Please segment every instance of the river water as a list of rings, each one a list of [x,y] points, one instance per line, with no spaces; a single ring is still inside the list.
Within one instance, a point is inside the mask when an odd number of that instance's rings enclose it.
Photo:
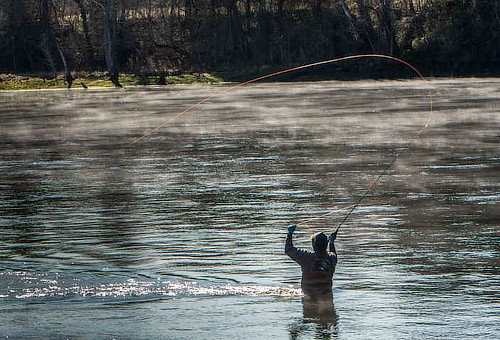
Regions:
[[[189,86],[93,90],[0,92],[0,339],[344,339],[498,339],[500,323],[500,79],[460,79],[462,80],[271,83],[248,86],[219,96],[166,125],[141,142],[131,145],[131,141],[194,103],[228,86]],[[303,304],[300,288],[300,268],[283,253],[287,225],[329,214],[299,226],[295,235],[296,246],[310,248],[310,236],[317,231],[330,232],[392,159],[404,147],[408,147],[342,226],[336,244],[339,260],[334,279],[334,307],[319,311]],[[420,137],[412,139],[413,134],[423,127],[429,114],[429,92],[433,100],[432,122]]]

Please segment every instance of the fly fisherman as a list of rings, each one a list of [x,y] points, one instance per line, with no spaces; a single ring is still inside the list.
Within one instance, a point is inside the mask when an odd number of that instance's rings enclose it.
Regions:
[[[334,244],[337,235],[337,231],[331,234],[329,238],[323,233],[315,234],[312,239],[313,252],[298,249],[293,246],[292,237],[297,225],[290,225],[288,228],[288,234],[286,239],[285,252],[289,257],[300,265],[302,270],[302,274],[301,287],[306,299],[311,302],[332,301],[333,297],[332,288],[333,280],[333,276],[337,262],[337,256]],[[326,251],[329,243],[329,252]]]

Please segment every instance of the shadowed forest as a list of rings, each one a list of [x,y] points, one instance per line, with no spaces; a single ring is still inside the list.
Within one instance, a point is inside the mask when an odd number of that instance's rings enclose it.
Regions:
[[[365,53],[381,53],[404,58],[414,64],[429,75],[499,74],[500,70],[500,2],[496,0],[0,0],[0,71],[18,73],[40,72],[65,74],[68,79],[74,71],[106,71],[117,87],[119,71],[163,76],[179,72],[196,72],[204,70],[230,70],[233,75],[258,73],[262,71],[347,55]],[[371,65],[356,65],[368,72],[374,69],[373,60]]]

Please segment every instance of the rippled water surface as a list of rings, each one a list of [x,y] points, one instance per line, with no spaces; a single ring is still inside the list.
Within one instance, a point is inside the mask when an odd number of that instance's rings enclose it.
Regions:
[[[0,93],[0,338],[21,339],[408,339],[450,338],[498,339],[500,323],[500,79],[465,79],[461,80],[278,83],[248,86],[218,97],[168,124],[142,142],[131,145],[132,140],[199,100],[220,91],[221,87],[205,86]],[[409,146],[341,228],[337,242],[340,259],[334,281],[335,307],[320,311],[303,304],[299,287],[300,270],[283,252],[287,224],[300,222],[331,212],[328,216],[298,227],[295,244],[308,249],[310,236],[317,231],[330,231],[340,223],[349,206],[358,199],[398,152]],[[431,91],[434,107],[431,126],[417,139],[410,139],[426,122]]]

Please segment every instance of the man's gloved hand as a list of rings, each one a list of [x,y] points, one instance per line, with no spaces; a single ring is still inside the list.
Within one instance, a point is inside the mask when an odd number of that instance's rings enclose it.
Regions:
[[[334,242],[337,236],[337,234],[338,230],[336,231],[330,235],[330,242]]]
[[[291,234],[295,231],[296,227],[296,226],[297,225],[293,224],[289,226],[288,227],[288,233]]]

